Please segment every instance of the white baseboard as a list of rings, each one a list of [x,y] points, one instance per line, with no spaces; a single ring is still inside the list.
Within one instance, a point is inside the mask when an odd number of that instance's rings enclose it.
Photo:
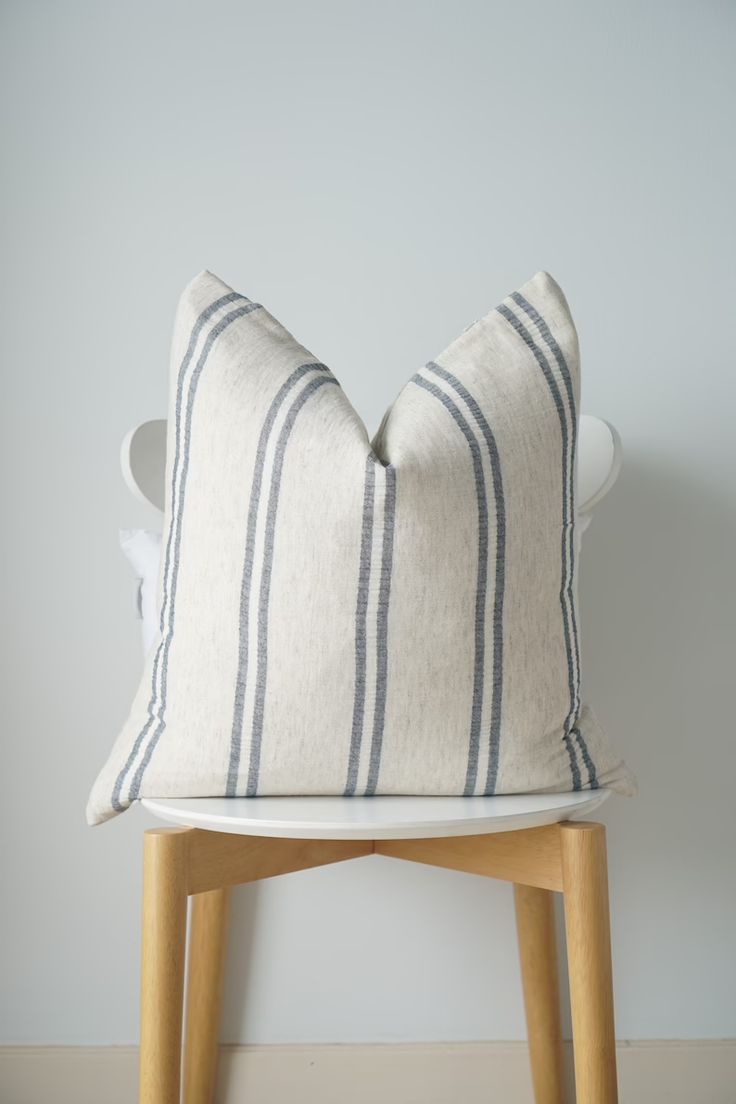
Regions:
[[[492,1104],[533,1104],[525,1043],[444,1043],[234,1046],[222,1048],[216,1104],[355,1104]],[[137,1091],[137,1049],[132,1047],[27,1047],[0,1047],[0,1101],[11,1104],[134,1104]],[[623,1042],[617,1047],[621,1104],[736,1104],[736,1040]]]

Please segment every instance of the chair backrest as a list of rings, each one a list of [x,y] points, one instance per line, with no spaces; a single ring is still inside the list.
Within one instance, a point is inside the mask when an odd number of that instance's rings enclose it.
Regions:
[[[578,512],[588,515],[608,492],[617,479],[622,464],[622,447],[619,435],[614,427],[602,419],[588,415],[581,415],[578,444]],[[167,421],[161,419],[143,422],[125,435],[121,448],[121,466],[124,479],[131,492],[140,500],[160,511],[164,511]]]

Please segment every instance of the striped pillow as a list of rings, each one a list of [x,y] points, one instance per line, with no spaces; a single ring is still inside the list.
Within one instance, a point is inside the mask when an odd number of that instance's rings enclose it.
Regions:
[[[633,781],[581,699],[574,542],[578,371],[578,342],[566,302],[555,282],[543,272],[472,326],[410,380],[388,412],[373,443],[332,373],[296,341],[267,311],[203,272],[188,286],[180,302],[173,340],[164,552],[160,581],[160,628],[128,720],[90,795],[88,820],[102,822],[141,796],[300,794],[492,794],[608,787],[631,793]]]

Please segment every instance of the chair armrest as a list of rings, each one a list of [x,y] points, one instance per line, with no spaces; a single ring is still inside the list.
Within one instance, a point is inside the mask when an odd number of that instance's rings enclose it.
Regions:
[[[165,419],[157,419],[142,423],[127,433],[122,443],[120,456],[122,473],[125,483],[136,498],[162,512],[165,504],[165,480],[167,423]]]
[[[621,469],[623,456],[621,439],[615,427],[602,419],[588,415],[581,415],[580,422],[578,444],[578,513],[589,514],[607,494],[616,481]]]

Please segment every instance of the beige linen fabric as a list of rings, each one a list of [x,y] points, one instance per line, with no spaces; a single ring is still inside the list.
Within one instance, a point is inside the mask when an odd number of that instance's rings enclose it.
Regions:
[[[373,442],[331,372],[296,341],[264,308],[235,293],[210,273],[202,273],[186,288],[179,306],[173,338],[165,532],[160,583],[160,628],[128,720],[89,796],[88,820],[98,824],[140,797],[283,794],[477,794],[580,789],[602,785],[632,793],[634,779],[609,747],[591,711],[580,700],[580,657],[576,593],[575,475],[579,373],[577,337],[564,296],[552,278],[542,272],[465,332],[405,385]]]

